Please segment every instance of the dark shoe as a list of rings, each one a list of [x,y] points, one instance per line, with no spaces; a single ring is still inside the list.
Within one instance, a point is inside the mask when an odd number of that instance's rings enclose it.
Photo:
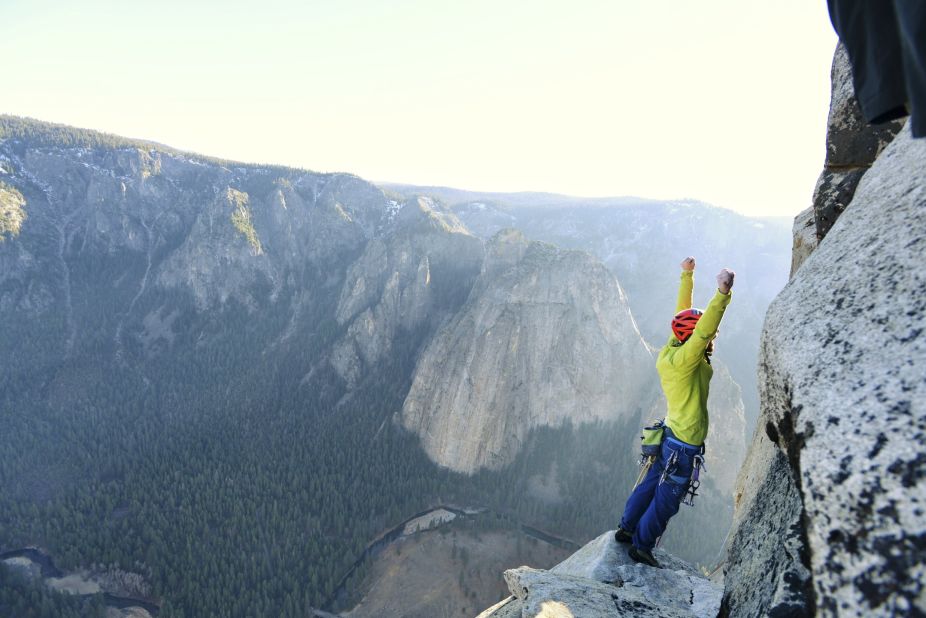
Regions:
[[[625,544],[630,544],[632,541],[632,534],[620,527],[618,527],[614,535],[615,539],[618,543]]]
[[[661,566],[650,551],[638,548],[632,545],[629,549],[628,552],[629,557],[635,561],[655,568],[661,568]]]

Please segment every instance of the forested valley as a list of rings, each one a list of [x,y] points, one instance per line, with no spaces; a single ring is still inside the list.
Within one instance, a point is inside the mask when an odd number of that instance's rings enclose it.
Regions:
[[[389,205],[386,197],[355,178],[316,177],[293,169],[226,168],[221,161],[156,158],[154,146],[7,118],[0,125],[0,161],[5,185],[24,197],[24,223],[0,243],[0,552],[33,545],[45,549],[61,570],[119,570],[143,575],[162,617],[305,616],[310,608],[329,607],[333,591],[368,543],[385,529],[436,503],[487,506],[518,521],[581,543],[614,526],[636,473],[638,418],[534,430],[512,464],[498,470],[459,475],[432,463],[415,437],[395,424],[428,330],[397,331],[388,355],[349,386],[327,361],[333,345],[348,334],[349,325],[335,320],[341,283],[363,248],[364,199],[377,200],[378,213]],[[305,261],[282,272],[245,270],[240,258],[281,259],[291,249],[266,236],[239,238],[231,224],[262,216],[259,203],[225,212],[226,241],[241,243],[233,254],[222,244],[191,248],[179,229],[202,231],[201,203],[222,199],[229,182],[253,196],[287,196],[290,210],[305,194],[328,206],[330,219],[313,219],[311,237]],[[101,598],[66,598],[32,584],[0,566],[0,616],[103,615]],[[666,538],[667,548],[708,565],[725,532],[711,522],[728,516],[732,506],[709,494],[686,519],[703,523],[703,533]],[[224,269],[214,285],[241,284],[218,301],[198,296],[182,285],[155,284],[155,272],[183,249],[200,261],[181,264],[180,273]],[[557,478],[558,500],[536,494],[530,480],[536,476]],[[303,175],[317,183],[308,189],[297,188]],[[111,203],[125,210],[121,220],[110,212]]]

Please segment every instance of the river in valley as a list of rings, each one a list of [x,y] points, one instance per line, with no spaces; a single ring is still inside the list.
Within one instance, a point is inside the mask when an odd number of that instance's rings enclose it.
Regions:
[[[509,515],[484,507],[461,507],[453,505],[437,505],[415,514],[381,534],[369,544],[343,577],[325,605],[325,609],[329,611],[345,600],[347,595],[346,584],[361,565],[365,562],[375,557],[391,544],[405,536],[416,533],[414,522],[418,520],[423,522],[434,521],[434,526],[427,525],[420,527],[421,531],[433,530],[461,518],[470,520],[492,516],[501,518]],[[572,540],[566,539],[525,524],[517,520],[515,525],[525,535],[551,545],[573,551],[577,550],[580,546]],[[450,513],[452,517],[445,516],[443,512]]]

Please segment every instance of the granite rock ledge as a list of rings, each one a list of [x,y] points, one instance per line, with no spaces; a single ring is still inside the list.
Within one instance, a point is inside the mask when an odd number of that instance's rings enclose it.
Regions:
[[[635,563],[627,556],[626,548],[614,542],[614,531],[608,531],[590,542],[564,561],[547,571],[524,566],[505,571],[504,577],[512,596],[481,613],[477,618],[590,618],[621,616],[638,618],[651,617],[712,617],[718,614],[722,596],[722,587],[700,575],[694,568],[658,548],[655,553],[663,568],[657,569]]]

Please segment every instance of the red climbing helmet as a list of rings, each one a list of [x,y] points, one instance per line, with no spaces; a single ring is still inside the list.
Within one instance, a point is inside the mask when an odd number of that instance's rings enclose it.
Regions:
[[[691,308],[682,311],[676,314],[673,319],[671,325],[672,330],[676,338],[681,342],[685,342],[692,334],[698,321],[701,317],[703,313],[700,309]]]

